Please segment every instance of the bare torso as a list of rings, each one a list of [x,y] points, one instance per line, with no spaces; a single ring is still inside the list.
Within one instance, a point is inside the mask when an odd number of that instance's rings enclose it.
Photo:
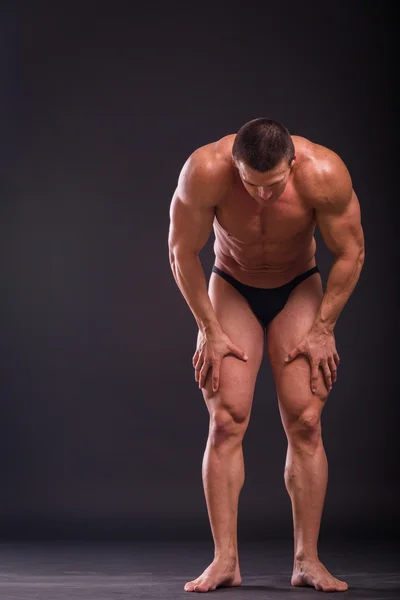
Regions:
[[[276,287],[284,284],[297,275],[314,266],[316,245],[314,236],[315,224],[315,212],[304,196],[303,187],[298,185],[303,163],[307,161],[313,145],[303,138],[293,136],[297,158],[296,167],[281,195],[273,205],[263,208],[251,197],[242,183],[238,172],[231,159],[231,150],[235,135],[229,135],[208,147],[223,168],[226,182],[225,190],[215,210],[214,226],[215,240],[214,249],[216,266],[233,276],[244,284],[260,287]]]

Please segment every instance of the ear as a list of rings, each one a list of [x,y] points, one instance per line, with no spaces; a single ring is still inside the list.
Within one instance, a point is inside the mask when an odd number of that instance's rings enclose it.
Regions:
[[[295,154],[290,164],[290,168],[292,168],[294,165],[296,161],[296,156]]]
[[[238,168],[238,166],[235,160],[235,159],[231,153],[231,160],[235,168]]]

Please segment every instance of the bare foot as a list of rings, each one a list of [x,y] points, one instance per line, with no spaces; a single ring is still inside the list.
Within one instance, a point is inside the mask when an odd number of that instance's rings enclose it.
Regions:
[[[346,591],[348,587],[347,583],[332,576],[320,561],[316,560],[317,561],[305,561],[295,565],[291,582],[292,586],[308,586],[313,587],[317,590],[325,592]]]
[[[239,566],[235,558],[231,559],[215,559],[205,571],[196,579],[185,584],[184,590],[188,592],[206,592],[215,590],[218,587],[226,587],[241,586],[241,578]]]

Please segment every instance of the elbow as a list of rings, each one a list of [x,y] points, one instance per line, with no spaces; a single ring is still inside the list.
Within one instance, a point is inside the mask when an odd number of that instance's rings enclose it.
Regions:
[[[170,266],[173,276],[177,282],[177,265],[176,254],[173,248],[169,248],[169,260]]]
[[[361,267],[363,266],[365,259],[365,249],[364,245],[359,248],[358,259],[358,261]]]
[[[360,274],[363,268],[364,263],[365,259],[365,251],[364,247],[359,247],[355,253],[354,251],[353,257],[353,261],[356,271]]]
[[[358,265],[362,268],[365,258],[365,250],[364,246],[357,246],[353,245],[339,252],[335,253],[335,258],[339,260],[345,260],[346,262],[350,262]]]
[[[198,257],[198,253],[190,250],[181,248],[176,246],[169,246],[169,259],[171,266],[175,265],[179,261],[187,258]]]
[[[170,248],[169,251],[169,257],[170,267],[174,275],[175,277],[176,275],[178,264],[178,258],[176,248]]]
[[[168,243],[169,255],[169,260],[171,264],[175,263],[177,259],[177,257],[180,252],[180,244],[175,241],[170,240]]]
[[[358,250],[353,252],[353,259],[361,269],[362,268],[364,263],[365,257],[365,250],[363,246],[356,249]]]

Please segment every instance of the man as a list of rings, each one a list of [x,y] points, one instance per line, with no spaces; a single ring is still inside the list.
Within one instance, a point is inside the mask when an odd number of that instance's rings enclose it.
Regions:
[[[291,582],[293,586],[312,586],[321,591],[345,591],[349,586],[331,575],[318,558],[317,543],[327,482],[327,461],[321,436],[321,411],[336,379],[339,359],[335,343],[334,328],[339,315],[357,283],[364,262],[364,244],[359,205],[348,170],[337,154],[304,138],[290,135],[286,128],[272,120],[261,118],[246,123],[238,132],[196,150],[184,165],[171,203],[169,243],[171,267],[176,281],[198,324],[197,348],[193,358],[196,381],[201,389],[210,415],[210,429],[203,462],[203,483],[215,548],[214,560],[199,578],[186,584],[185,591],[207,592],[221,586],[236,586],[241,584],[237,542],[238,497],[244,481],[242,442],[249,421],[255,383],[264,350],[264,335],[276,385],[280,412],[288,443],[284,480],[292,503],[294,530],[294,567]],[[316,244],[314,234],[316,223],[326,244],[335,256],[324,293],[315,259]],[[207,290],[206,280],[198,255],[209,237],[213,225],[215,234],[215,262]]]

